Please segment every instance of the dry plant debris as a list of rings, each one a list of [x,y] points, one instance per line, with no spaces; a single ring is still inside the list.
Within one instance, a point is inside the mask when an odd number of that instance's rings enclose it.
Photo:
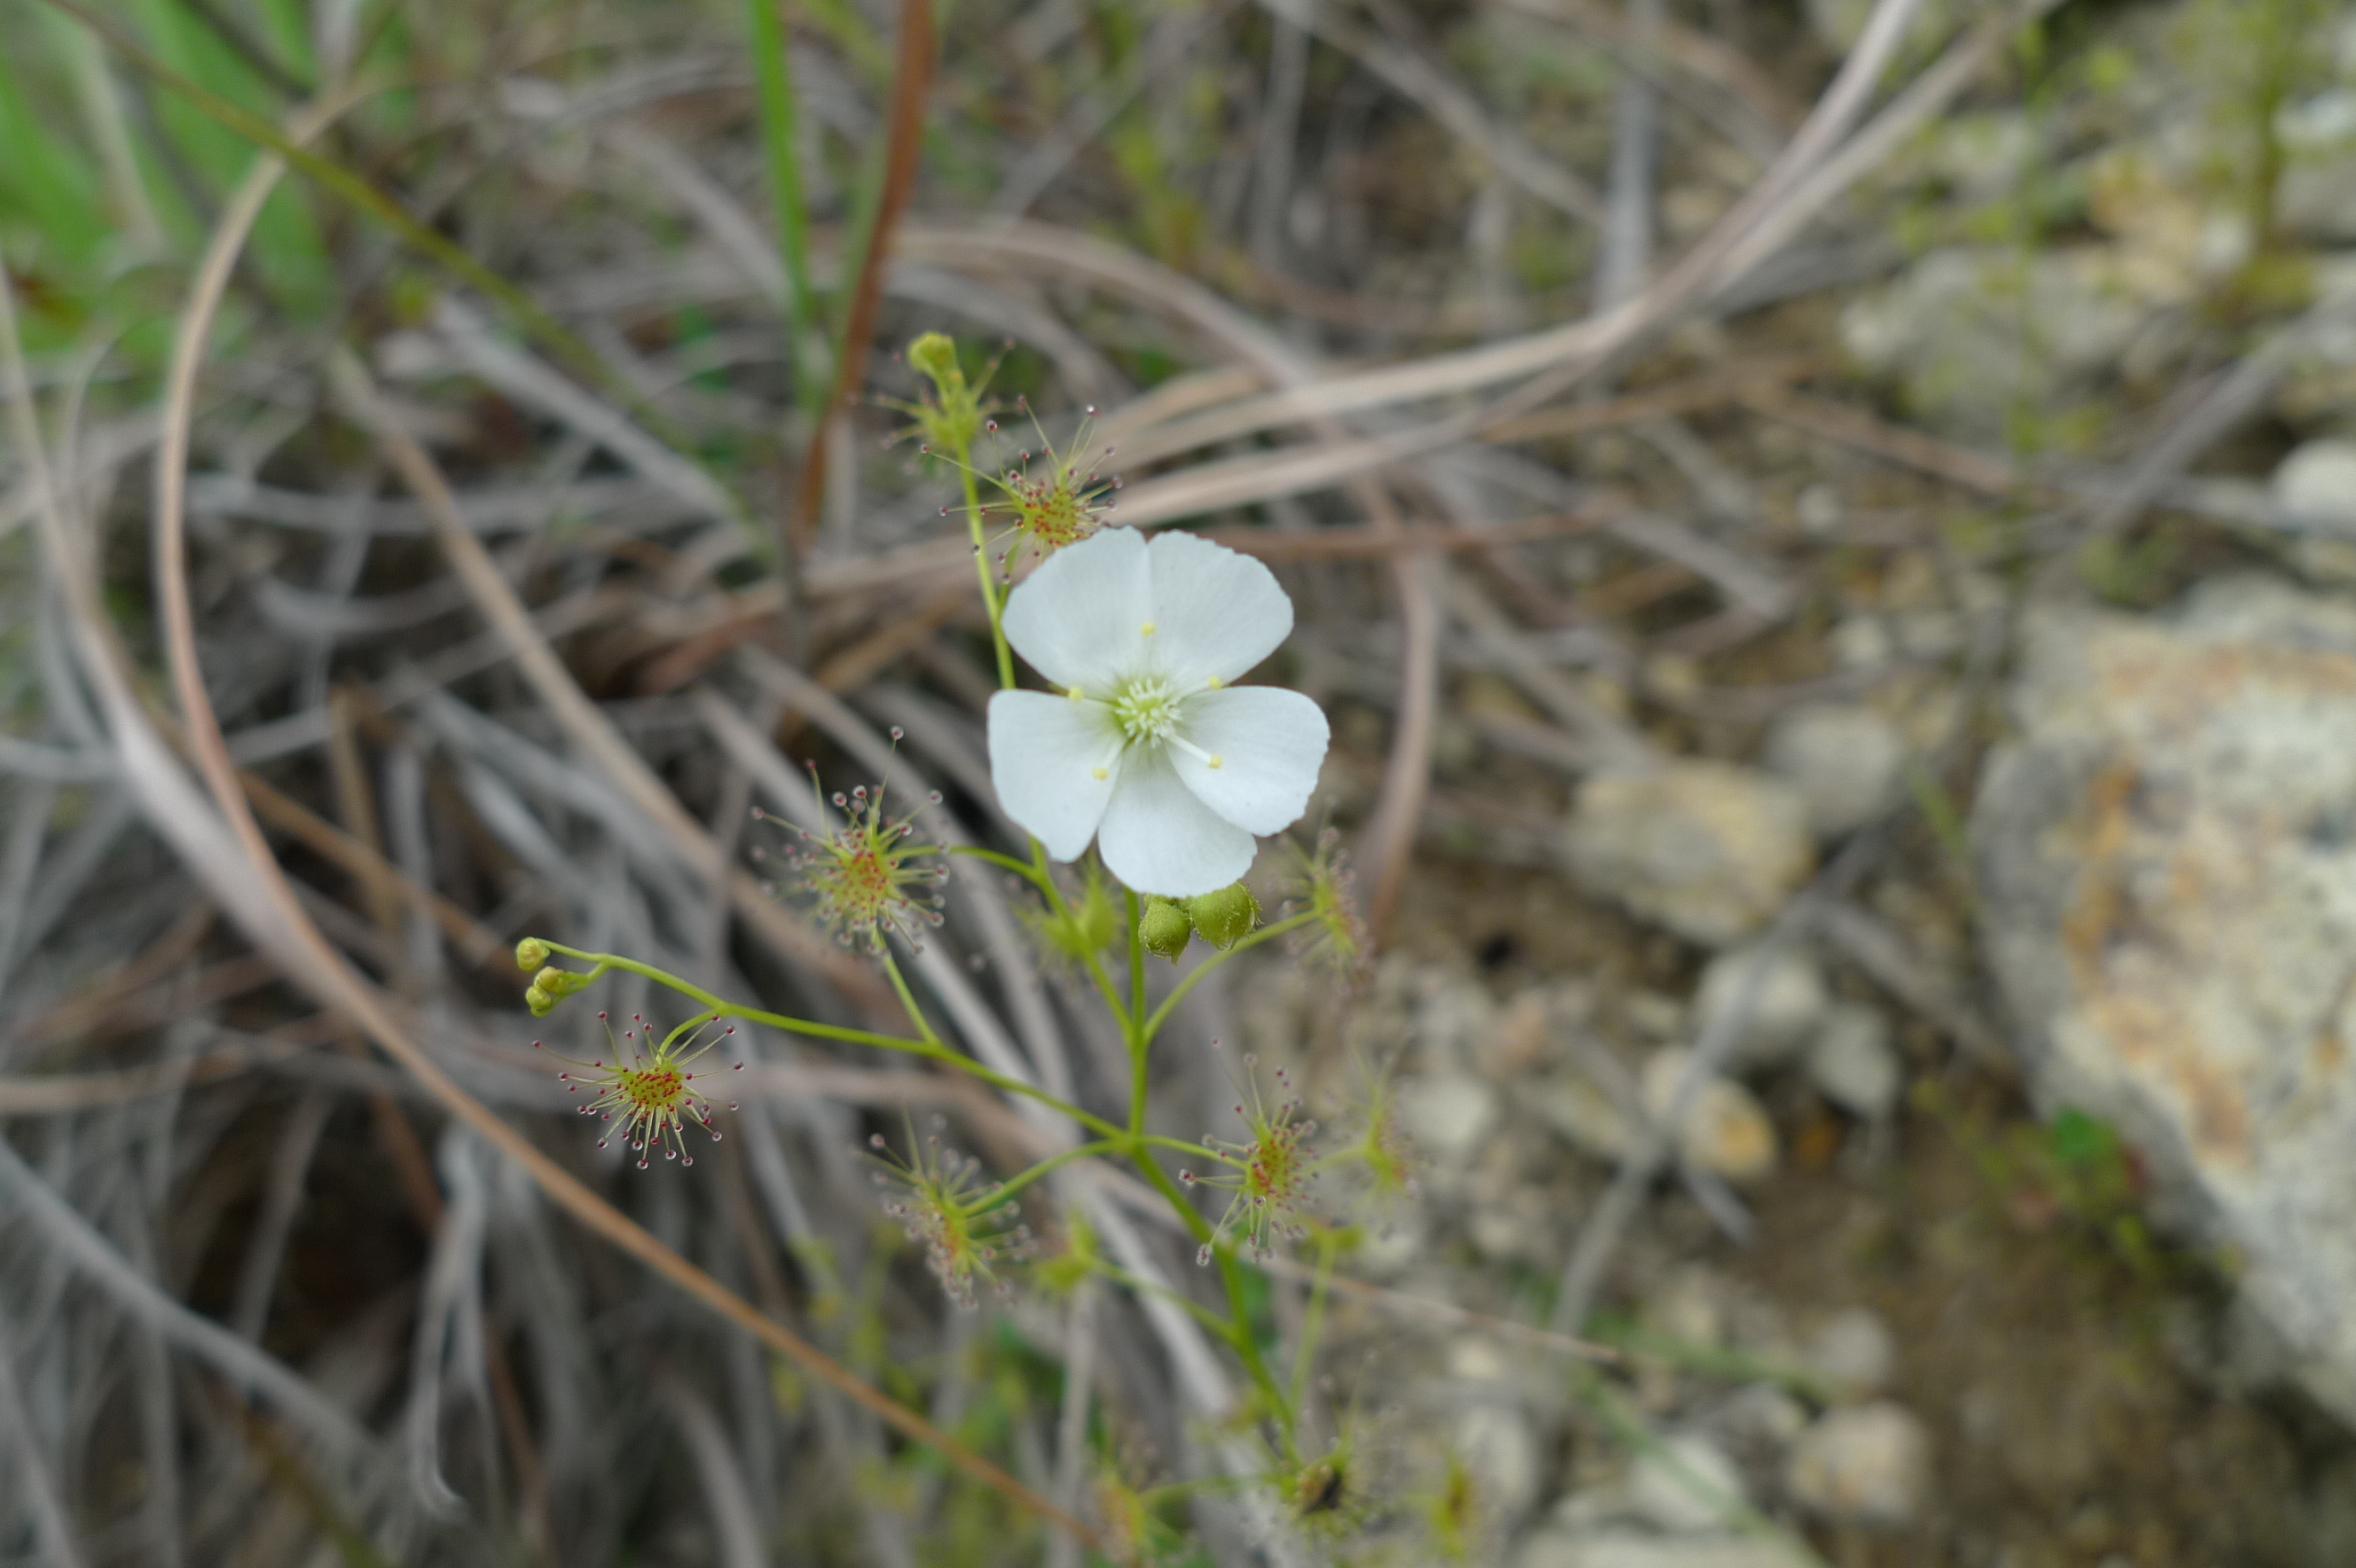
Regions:
[[[2055,1103],[1984,968],[1988,893],[1991,810],[1973,811],[2027,617],[2099,605],[2126,644],[2222,577],[2294,578],[2331,619],[2356,577],[2356,12],[2341,0],[1616,0],[775,5],[0,0],[0,1560],[55,1563],[1498,1562],[1535,1568],[2335,1566],[2356,1559],[2356,1459],[2329,1369],[2300,1361],[2139,1128]],[[1041,558],[1108,527],[1187,531],[1268,563],[1296,617],[1261,683],[1313,698],[1333,740],[1293,845],[1264,841],[1244,887],[1139,910],[1092,860],[1039,876],[991,779],[990,696],[1024,677],[992,630]],[[1142,916],[1132,1022],[1168,1026],[1128,1131],[1234,1162],[1187,1173],[1183,1219],[1112,1151],[1133,1085],[1090,967]],[[2166,945],[2132,920],[2134,839],[2065,813],[2055,841],[2118,870],[2112,947]],[[655,1167],[584,1128],[537,1037],[587,1069]],[[755,813],[793,824],[833,898],[813,913]],[[654,1020],[630,1066],[592,1037],[597,1010]],[[2168,805],[2121,789],[2109,805],[2164,848]],[[806,772],[881,786],[831,817]],[[908,1001],[930,1051],[876,1057]],[[1018,1216],[993,1186],[1049,1160]],[[1081,1159],[1055,1104],[1108,1132]]]

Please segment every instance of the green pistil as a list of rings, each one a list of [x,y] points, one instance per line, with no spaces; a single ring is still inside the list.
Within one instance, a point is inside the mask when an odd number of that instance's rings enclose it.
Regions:
[[[1167,681],[1155,676],[1135,679],[1108,704],[1125,739],[1131,744],[1157,742],[1170,738],[1179,726],[1180,700]]]

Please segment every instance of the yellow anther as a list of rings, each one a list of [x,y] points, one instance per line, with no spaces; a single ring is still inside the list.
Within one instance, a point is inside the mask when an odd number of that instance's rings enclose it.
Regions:
[[[1084,700],[1084,691],[1079,686],[1076,685],[1067,688],[1066,695],[1068,699],[1076,702]]]
[[[1141,624],[1141,635],[1150,636],[1155,634],[1156,628],[1156,622],[1147,621]]]
[[[1093,777],[1099,782],[1108,777],[1108,769],[1103,766],[1097,766],[1092,769]]]
[[[1223,765],[1223,756],[1214,753],[1208,757],[1208,766],[1212,769],[1220,769]]]
[[[1226,683],[1221,677],[1212,677],[1207,681],[1207,689],[1218,689],[1223,688]]]

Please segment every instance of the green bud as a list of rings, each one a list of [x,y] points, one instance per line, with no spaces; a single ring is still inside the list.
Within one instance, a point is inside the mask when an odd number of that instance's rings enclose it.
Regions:
[[[1140,921],[1141,940],[1147,950],[1173,963],[1179,959],[1193,936],[1193,923],[1183,903],[1151,894],[1145,900]]]
[[[591,984],[593,976],[571,972],[551,965],[542,967],[534,976],[524,997],[535,1016],[543,1016],[559,1002]]]
[[[551,956],[551,950],[545,942],[536,937],[528,937],[519,942],[514,952],[518,968],[528,972],[537,970],[547,965]]]
[[[910,365],[933,381],[945,399],[950,396],[952,387],[962,387],[963,376],[958,365],[954,340],[946,335],[929,331],[915,339],[905,350],[905,358]]]
[[[1244,884],[1240,882],[1185,901],[1194,929],[1222,952],[1250,933],[1258,923],[1260,910],[1256,899]]]

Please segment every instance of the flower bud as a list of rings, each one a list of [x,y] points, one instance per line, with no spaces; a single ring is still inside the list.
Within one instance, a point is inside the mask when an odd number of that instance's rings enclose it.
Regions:
[[[518,968],[527,972],[537,970],[547,965],[551,956],[551,950],[545,942],[536,937],[527,937],[519,942],[515,950],[515,957]]]
[[[939,332],[928,332],[916,338],[907,347],[905,355],[909,365],[931,379],[946,398],[953,384],[962,384],[963,377],[958,362],[954,340]]]
[[[542,967],[534,976],[524,997],[535,1016],[543,1016],[559,1002],[591,984],[592,976],[570,972],[551,965]]]
[[[1222,952],[1248,934],[1258,925],[1260,912],[1256,898],[1243,883],[1238,882],[1185,901],[1194,929]]]
[[[1181,903],[1154,895],[1148,895],[1139,921],[1141,944],[1147,950],[1173,963],[1179,959],[1192,937],[1194,926],[1186,909]]]

